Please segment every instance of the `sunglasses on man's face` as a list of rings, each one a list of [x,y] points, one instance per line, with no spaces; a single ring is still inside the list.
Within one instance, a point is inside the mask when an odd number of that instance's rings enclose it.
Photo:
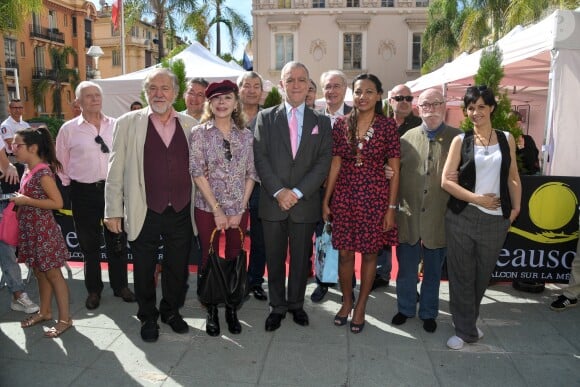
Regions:
[[[108,147],[105,143],[103,139],[100,135],[97,135],[95,138],[95,142],[100,145],[102,153],[109,153],[110,151]]]
[[[400,96],[394,96],[391,98],[398,102],[402,102],[404,99],[407,102],[412,102],[412,101],[414,97],[412,96],[402,96],[398,95]]]

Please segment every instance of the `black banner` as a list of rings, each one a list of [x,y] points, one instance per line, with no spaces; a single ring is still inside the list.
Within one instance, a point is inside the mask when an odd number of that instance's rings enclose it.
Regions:
[[[500,281],[517,280],[557,283],[567,283],[569,279],[571,264],[576,255],[576,250],[579,234],[579,217],[578,198],[580,194],[580,178],[576,177],[541,176],[522,176],[522,200],[521,213],[510,229],[491,279]]]
[[[556,283],[567,283],[569,279],[571,264],[576,254],[576,248],[579,235],[579,220],[578,197],[580,197],[580,177],[530,176],[522,176],[522,200],[521,213],[510,229],[491,279],[499,281],[522,280]],[[83,255],[78,245],[70,208],[56,212],[56,218],[61,228],[70,252],[70,261],[83,261]],[[192,249],[197,251],[191,254],[190,263],[198,262],[199,249]],[[101,259],[106,262],[106,253],[102,239]],[[163,257],[162,247],[158,256]],[[132,256],[129,249],[129,262]]]

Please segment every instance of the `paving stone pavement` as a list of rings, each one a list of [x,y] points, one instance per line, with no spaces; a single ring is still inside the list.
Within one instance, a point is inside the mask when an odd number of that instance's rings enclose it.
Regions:
[[[453,333],[449,311],[447,282],[441,284],[438,330],[434,333],[426,333],[419,318],[409,319],[404,325],[396,327],[389,324],[396,311],[396,294],[394,285],[372,293],[367,308],[367,323],[362,334],[352,335],[347,327],[336,327],[331,323],[339,308],[340,293],[332,287],[322,304],[313,304],[308,297],[315,287],[313,282],[308,284],[305,308],[310,317],[310,327],[297,326],[290,317],[283,320],[281,329],[265,333],[264,322],[268,312],[267,303],[250,298],[239,312],[244,332],[232,336],[227,330],[222,308],[220,312],[222,335],[216,338],[205,335],[205,315],[194,294],[196,275],[189,276],[190,289],[182,314],[191,328],[188,334],[178,335],[162,322],[158,343],[144,343],[139,336],[140,325],[135,316],[137,304],[128,304],[113,296],[111,289],[106,286],[99,309],[88,311],[84,306],[86,292],[83,281],[83,269],[76,265],[69,280],[74,327],[57,339],[43,339],[43,327],[39,325],[22,330],[19,322],[25,314],[9,310],[10,296],[5,287],[0,292],[0,386],[269,386],[495,386],[580,386],[580,307],[560,313],[549,310],[549,305],[562,285],[548,285],[542,294],[523,293],[514,289],[507,283],[493,285],[487,291],[481,309],[480,327],[486,335],[482,340],[459,351],[448,350],[444,344]],[[39,301],[36,283],[33,279],[26,290],[34,301]],[[106,272],[102,276],[108,281]]]

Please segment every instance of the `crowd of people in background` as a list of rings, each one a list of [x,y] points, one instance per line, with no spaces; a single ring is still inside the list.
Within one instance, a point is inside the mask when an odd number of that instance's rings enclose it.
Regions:
[[[3,173],[2,193],[16,193],[10,200],[17,204],[20,233],[17,249],[0,240],[0,267],[11,295],[11,309],[29,314],[21,323],[24,329],[53,319],[51,301],[54,294],[59,310],[55,325],[44,335],[57,338],[74,324],[68,306],[68,288],[61,271],[69,254],[50,210],[62,208],[63,199],[55,180],[60,179],[62,193],[70,198],[75,230],[84,257],[85,305],[89,311],[100,307],[105,286],[101,273],[101,247],[104,240],[112,294],[128,303],[136,302],[142,340],[153,343],[159,336],[158,318],[179,335],[190,330],[180,311],[188,292],[189,257],[199,241],[201,253],[200,268],[205,265],[210,249],[218,250],[218,239],[211,236],[215,229],[225,232],[225,260],[238,257],[249,226],[248,294],[270,305],[264,330],[276,331],[288,312],[298,326],[309,326],[309,317],[304,307],[308,278],[313,275],[313,236],[320,235],[324,222],[332,223],[332,244],[339,253],[338,269],[341,304],[330,324],[341,327],[347,324],[354,335],[364,331],[370,292],[390,286],[393,249],[399,264],[396,280],[397,309],[390,323],[399,326],[418,315],[426,332],[436,332],[439,309],[439,286],[445,261],[450,285],[450,309],[456,333],[446,343],[452,350],[480,340],[485,334],[476,326],[482,300],[508,229],[520,211],[522,193],[516,157],[522,160],[524,173],[539,173],[538,152],[531,136],[515,137],[490,123],[497,105],[493,91],[483,86],[468,87],[463,100],[467,116],[474,128],[465,132],[445,124],[446,99],[438,89],[427,89],[416,98],[406,85],[396,85],[387,92],[375,74],[361,74],[352,79],[353,104],[345,104],[348,77],[338,69],[324,72],[316,83],[305,64],[290,61],[282,68],[279,86],[284,98],[280,105],[262,109],[264,82],[260,74],[248,70],[235,82],[225,80],[211,83],[201,78],[190,79],[183,95],[187,109],[178,113],[172,106],[180,90],[175,75],[168,69],[153,69],[145,78],[143,88],[145,100],[132,102],[127,113],[115,120],[102,112],[103,91],[98,84],[86,80],[77,85],[74,118],[63,124],[54,140],[45,128],[33,129],[22,118],[22,101],[10,101],[10,116],[1,124],[0,167]],[[556,311],[577,305],[579,265],[574,266],[570,287],[550,306]],[[26,295],[18,261],[26,263],[38,278],[39,306]],[[218,304],[205,304],[207,335],[220,335]],[[226,305],[225,317],[230,334],[243,332],[238,316],[242,304]],[[332,285],[315,276],[316,286],[309,299],[320,304]],[[129,288],[127,269],[128,245],[133,256],[134,292]],[[161,299],[157,303],[155,274],[161,264]],[[316,110],[317,89],[324,96],[324,108]],[[40,231],[46,241],[40,247],[32,240]],[[355,253],[361,253],[360,267],[355,269]],[[355,294],[357,270],[360,274],[358,298]],[[165,258],[158,261],[160,245]],[[45,223],[41,231],[33,225]]]

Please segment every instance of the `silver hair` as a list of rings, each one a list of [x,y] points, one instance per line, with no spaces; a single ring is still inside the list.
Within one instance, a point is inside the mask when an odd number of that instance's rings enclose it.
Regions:
[[[307,78],[310,78],[308,69],[307,68],[303,63],[295,61],[290,61],[284,65],[281,71],[281,78],[282,82],[284,80],[283,76],[292,69],[295,68],[303,68],[307,74]]]
[[[262,78],[257,72],[251,71],[247,71],[243,73],[238,77],[236,83],[240,89],[243,83],[246,79],[259,79],[261,88],[263,91],[263,83],[264,83]]]
[[[100,94],[103,95],[103,91],[100,85],[94,82],[90,81],[83,81],[78,84],[78,85],[75,90],[75,95],[76,99],[80,99],[81,98],[82,90],[89,87],[96,87],[99,91]]]
[[[147,91],[149,87],[152,80],[158,76],[162,76],[163,75],[168,77],[171,79],[174,91],[174,97],[171,103],[172,104],[176,101],[177,95],[179,91],[179,87],[178,80],[175,74],[170,70],[166,68],[156,68],[149,72],[146,76],[143,82],[143,90],[147,100],[147,103],[150,105]]]
[[[336,76],[340,77],[343,81],[343,84],[346,86],[348,82],[346,75],[341,71],[339,70],[330,70],[321,74],[320,79],[320,84],[323,90],[327,79],[331,77],[332,76]]]

